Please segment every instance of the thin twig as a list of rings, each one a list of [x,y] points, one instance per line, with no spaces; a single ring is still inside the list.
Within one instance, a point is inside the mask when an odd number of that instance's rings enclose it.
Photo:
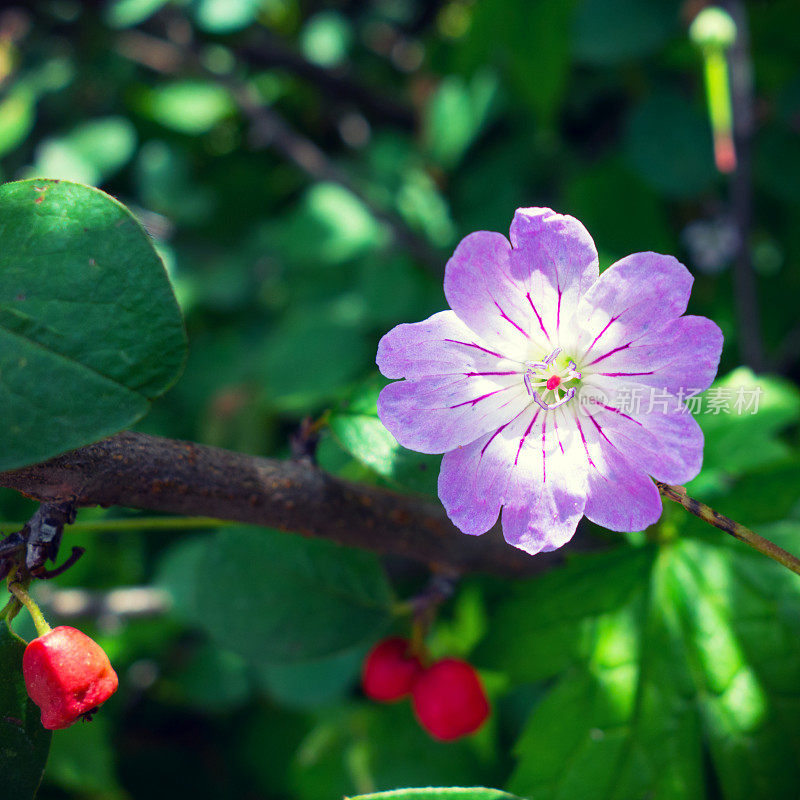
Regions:
[[[263,29],[256,31],[251,31],[242,43],[236,46],[237,57],[252,65],[281,68],[317,86],[329,98],[333,97],[349,101],[360,107],[365,114],[412,132],[417,124],[414,110],[396,99],[388,97],[379,90],[357,81],[343,69],[332,70],[310,62],[270,31]]]
[[[800,560],[782,548],[751,530],[712,509],[707,505],[688,496],[685,487],[675,486],[656,481],[657,486],[661,494],[671,500],[678,503],[691,513],[711,525],[725,532],[786,567],[800,576]]]
[[[732,178],[731,191],[732,214],[738,233],[737,250],[733,268],[734,288],[741,357],[744,362],[757,372],[762,371],[765,365],[764,347],[761,337],[757,285],[750,255],[753,193],[752,182],[752,142],[754,131],[752,62],[750,57],[749,32],[744,4],[739,0],[728,0],[724,4],[736,23],[737,37],[729,52],[731,71],[731,94],[733,109],[734,138],[737,166]]]
[[[238,108],[251,124],[250,145],[256,149],[270,148],[289,161],[314,180],[335,183],[345,188],[362,202],[376,219],[387,226],[399,246],[414,257],[435,275],[440,276],[444,268],[444,257],[422,237],[413,231],[398,214],[381,207],[310,139],[296,130],[273,108],[264,104],[252,87],[238,77],[236,69],[223,76],[208,69],[196,48],[175,43],[137,31],[131,31],[119,36],[116,49],[124,57],[164,74],[174,75],[184,70],[199,71],[227,88]]]

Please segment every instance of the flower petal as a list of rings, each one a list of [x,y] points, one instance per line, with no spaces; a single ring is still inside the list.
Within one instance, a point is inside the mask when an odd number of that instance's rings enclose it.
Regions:
[[[662,511],[661,499],[657,488],[645,472],[630,462],[595,430],[591,430],[578,419],[579,428],[589,465],[587,484],[587,497],[584,513],[592,522],[614,531],[641,531],[658,520]]]
[[[615,384],[620,382],[612,379],[599,380],[594,375],[591,383],[594,389],[599,389],[605,399],[600,404],[583,408],[587,413],[581,417],[584,431],[597,434],[625,456],[628,461],[658,480],[669,483],[684,483],[696,477],[702,465],[704,437],[699,426],[680,399],[666,392],[651,393],[651,387],[630,383],[625,386],[625,394],[614,392]]]
[[[424,376],[464,373],[493,373],[519,370],[519,363],[508,360],[500,353],[493,350],[470,330],[452,311],[440,312],[421,322],[398,325],[384,336],[380,341],[376,360],[380,370],[388,378],[416,378]]]
[[[513,247],[511,258],[511,275],[524,287],[523,292],[531,307],[528,312],[534,314],[536,326],[553,348],[562,343],[562,332],[565,326],[570,336],[569,322],[581,297],[598,279],[598,256],[593,240],[582,224],[573,217],[558,214],[547,208],[525,208],[517,210],[511,225],[510,236]]]
[[[624,383],[632,380],[638,383],[685,397],[692,391],[697,392],[704,390],[710,386],[716,374],[723,345],[723,335],[718,326],[707,318],[696,316],[684,316],[672,321],[659,331],[647,334],[626,350],[613,354],[599,365],[603,369],[594,374]]]
[[[631,255],[617,262],[606,270],[582,298],[574,319],[583,329],[580,345],[583,352],[580,362],[583,370],[605,372],[608,359],[631,348],[633,344],[647,334],[661,330],[685,312],[693,280],[686,267],[670,256],[647,252]]]
[[[423,377],[392,383],[382,390],[378,399],[378,415],[385,426],[404,447],[423,453],[442,453],[472,442],[489,431],[494,431],[531,403],[520,374],[482,375],[458,374]]]
[[[490,349],[497,349],[509,357],[519,360],[525,360],[530,344],[533,315],[525,297],[525,289],[518,279],[512,277],[510,263],[511,245],[501,233],[481,231],[469,235],[460,242],[446,266],[444,284],[445,295],[451,308],[472,331],[490,344]]]
[[[445,454],[439,479],[439,496],[451,520],[463,531],[474,535],[484,533],[495,523],[499,510],[503,506],[503,533],[508,542],[530,553],[556,549],[571,538],[583,512],[586,474],[585,461],[574,457],[573,448],[580,445],[567,421],[572,417],[562,412],[543,413],[537,406],[529,407],[508,424],[465,447]]]

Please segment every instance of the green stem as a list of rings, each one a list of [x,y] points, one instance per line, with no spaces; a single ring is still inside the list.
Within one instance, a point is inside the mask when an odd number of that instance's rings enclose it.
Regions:
[[[25,606],[32,618],[37,631],[38,636],[42,636],[49,632],[51,629],[38,606],[21,584],[15,583],[9,583],[9,589],[15,596],[20,603]]]
[[[732,121],[733,117],[727,59],[724,49],[709,48],[704,51],[704,62],[709,114],[715,135],[724,135],[732,137]]]
[[[704,521],[738,539],[787,568],[796,574],[800,575],[800,560],[789,552],[744,526],[717,512],[707,505],[688,496],[684,487],[674,486],[656,481],[657,486],[661,494],[671,500],[680,504],[688,511]]]
[[[22,606],[21,605],[15,596],[12,596],[0,612],[0,621],[6,620],[6,621],[11,622]]]
[[[105,518],[92,520],[78,521],[70,525],[70,530],[74,532],[91,532],[149,530],[175,530],[224,527],[237,525],[237,522],[206,517],[132,517],[134,518],[110,519]],[[26,523],[9,521],[5,522],[0,521],[0,529],[20,530]]]

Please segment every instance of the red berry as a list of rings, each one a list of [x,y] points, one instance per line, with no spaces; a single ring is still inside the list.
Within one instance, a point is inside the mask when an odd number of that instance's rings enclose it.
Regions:
[[[364,693],[373,700],[388,702],[400,699],[409,693],[423,669],[419,659],[410,652],[410,641],[399,637],[392,637],[379,642],[369,653],[364,663],[362,675],[362,682]]]
[[[413,708],[421,726],[435,738],[444,741],[454,740],[477,731],[490,714],[490,706],[478,675],[469,663],[449,657],[434,664],[416,681],[412,691]]]
[[[69,727],[81,717],[92,713],[114,693],[118,686],[118,679],[106,654],[98,644],[78,630],[67,626],[61,626],[53,629],[28,644],[23,656],[23,671],[26,687],[30,698],[40,707],[42,724],[45,728],[53,730]]]

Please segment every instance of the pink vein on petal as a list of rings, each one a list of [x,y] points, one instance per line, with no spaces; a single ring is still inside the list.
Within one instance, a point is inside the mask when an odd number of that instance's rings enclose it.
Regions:
[[[537,409],[528,427],[522,437],[515,457],[514,465],[517,466],[519,456],[525,440],[529,434],[539,414],[539,410]]]
[[[611,325],[614,322],[625,312],[621,312],[621,313],[611,318],[609,321],[601,331],[595,338],[584,353],[584,358],[592,348],[599,340]]]
[[[600,426],[594,418],[590,416],[589,418],[603,437],[610,445],[614,446],[613,444],[603,431]]]
[[[559,331],[560,325],[560,312],[562,296],[562,293],[559,286],[557,289],[558,293],[557,310],[557,317],[556,321],[557,327],[557,332]]]
[[[465,377],[488,376],[505,376],[510,375],[519,374],[519,372],[515,370],[511,370],[507,371],[501,371],[479,372],[474,372],[462,373]]]
[[[482,457],[486,450],[494,439],[514,420],[510,420],[495,431],[495,432],[489,439],[481,450],[480,456]]]
[[[554,415],[553,419],[554,431],[556,435],[562,454],[564,454],[564,450],[562,440],[561,442],[558,426],[557,420]]]
[[[494,302],[495,305],[500,312],[502,318],[508,322],[527,338],[529,337],[528,333],[509,317],[506,314],[500,306],[495,300]]]
[[[486,450],[494,439],[498,435],[507,427],[518,418],[523,413],[524,413],[525,408],[510,420],[501,426],[489,439],[481,450],[480,456],[482,457]]]
[[[466,405],[474,405],[479,402],[500,392],[505,391],[513,387],[507,386],[488,393],[477,398],[459,403],[449,407],[447,407],[451,409],[459,407]]]
[[[588,462],[591,466],[596,468],[596,466],[593,462],[589,454],[588,448],[585,436],[579,421],[576,416],[576,424],[578,428],[581,438],[587,457]]]
[[[626,349],[634,343],[632,341],[620,346],[597,358],[585,365],[586,366],[590,366],[599,362],[605,359],[618,352]]]
[[[533,311],[539,323],[540,327],[546,338],[550,341],[550,338],[543,324],[542,319],[537,310],[532,300],[529,291],[526,296]]]
[[[643,376],[652,375],[656,373],[653,371],[649,371],[645,372],[629,372],[607,373],[596,373],[605,377],[626,377]]]
[[[497,357],[502,359],[504,357],[502,355],[493,351],[487,349],[475,343],[471,343],[450,339],[444,339],[444,341],[448,342],[462,345],[468,347],[472,347],[482,351],[486,353]]]
[[[542,456],[543,460],[542,464],[543,468],[543,483],[547,482],[546,481],[546,418],[544,418],[542,426]]]
[[[631,421],[640,426],[642,426],[642,423],[634,419],[628,415],[624,413],[619,409],[609,406],[605,405],[601,403],[601,407],[613,412]]]

